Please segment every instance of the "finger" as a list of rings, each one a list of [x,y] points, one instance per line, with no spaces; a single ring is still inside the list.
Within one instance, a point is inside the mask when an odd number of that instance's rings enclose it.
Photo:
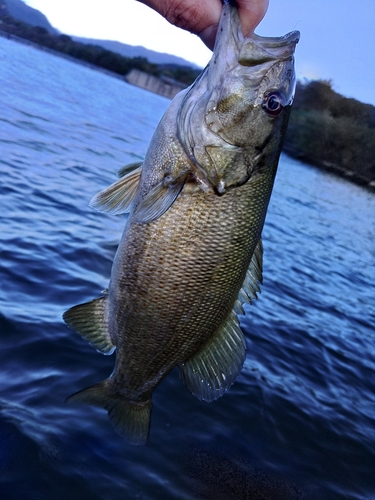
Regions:
[[[241,22],[241,25],[244,36],[251,36],[254,31],[264,17],[267,11],[269,3],[269,0],[238,0],[238,9]]]
[[[160,14],[172,24],[199,36],[206,45],[212,50],[214,45],[218,25],[222,8],[221,0],[138,0],[152,8]]]

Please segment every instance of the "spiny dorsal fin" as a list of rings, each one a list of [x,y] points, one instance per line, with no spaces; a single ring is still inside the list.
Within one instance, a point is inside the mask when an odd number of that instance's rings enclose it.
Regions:
[[[139,167],[119,179],[119,180],[100,192],[92,198],[89,205],[99,211],[112,214],[117,215],[129,212],[130,208],[130,205],[134,198],[138,188],[140,180],[142,168],[140,165]]]
[[[256,289],[260,292],[260,289],[257,283],[263,284],[263,278],[262,274],[263,268],[263,249],[262,238],[260,238],[258,242],[253,255],[251,261],[249,268],[248,273],[250,273],[255,284]]]
[[[117,171],[117,175],[120,179],[121,178],[127,175],[131,172],[139,168],[140,167],[142,167],[143,162],[133,162],[122,167]]]
[[[233,383],[236,379],[244,363],[246,352],[246,345],[243,333],[242,334],[236,314],[232,311],[228,319],[213,338],[194,356],[185,363],[179,366],[181,377],[188,388],[198,399],[210,402],[220,397]]]
[[[171,206],[175,201],[183,188],[186,180],[186,174],[173,181],[165,179],[158,184],[146,195],[137,208],[134,215],[134,221],[140,223],[148,223],[154,221],[163,215]]]
[[[74,402],[83,403],[105,408],[108,412],[111,423],[117,432],[131,444],[136,445],[144,445],[147,441],[149,433],[150,421],[152,404],[151,399],[143,402],[137,402],[126,399],[112,390],[110,384],[110,378],[76,393],[67,398],[66,402]]]
[[[109,333],[107,323],[105,317],[106,297],[100,297],[89,302],[72,307],[63,314],[63,318],[67,325],[81,335],[94,347],[100,352],[107,355],[112,354],[115,348]]]
[[[263,249],[262,240],[260,237],[254,252],[243,284],[236,301],[234,305],[234,310],[236,314],[245,314],[243,307],[242,307],[244,303],[252,303],[253,299],[257,299],[257,293],[261,292],[259,285],[263,282],[262,273],[262,267]]]

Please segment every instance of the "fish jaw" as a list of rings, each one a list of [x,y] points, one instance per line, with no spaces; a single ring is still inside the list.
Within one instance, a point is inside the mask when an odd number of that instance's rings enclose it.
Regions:
[[[200,173],[201,178],[219,195],[248,181],[251,176],[258,173],[259,167],[267,163],[274,169],[278,166],[267,157],[277,149],[279,155],[285,133],[295,88],[294,51],[299,38],[299,33],[295,31],[281,37],[261,37],[254,34],[249,38],[245,38],[242,33],[237,9],[227,3],[223,9],[213,56],[206,69],[185,95],[177,117],[178,137],[188,157]],[[277,145],[274,138],[278,138]]]

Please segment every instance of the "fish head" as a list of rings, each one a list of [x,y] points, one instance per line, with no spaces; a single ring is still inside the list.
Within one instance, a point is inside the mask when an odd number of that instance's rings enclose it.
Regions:
[[[237,8],[226,2],[223,8],[212,59],[202,74],[186,93],[179,111],[177,120],[179,139],[191,161],[196,167],[202,180],[218,194],[223,194],[229,189],[243,184],[266,167],[276,170],[295,90],[294,51],[299,38],[299,32],[295,31],[281,37],[263,37],[253,34],[249,37],[243,37]]]

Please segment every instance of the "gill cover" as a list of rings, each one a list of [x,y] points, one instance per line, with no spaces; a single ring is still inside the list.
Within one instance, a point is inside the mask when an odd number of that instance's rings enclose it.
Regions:
[[[249,179],[261,159],[264,146],[269,142],[270,136],[277,134],[288,119],[288,113],[282,112],[292,103],[295,86],[295,79],[293,54],[300,35],[296,30],[282,37],[261,37],[254,34],[249,38],[245,38],[242,33],[237,9],[226,2],[223,8],[212,59],[200,77],[186,93],[177,118],[179,138],[188,156],[217,194],[223,194],[229,188],[241,185]]]

